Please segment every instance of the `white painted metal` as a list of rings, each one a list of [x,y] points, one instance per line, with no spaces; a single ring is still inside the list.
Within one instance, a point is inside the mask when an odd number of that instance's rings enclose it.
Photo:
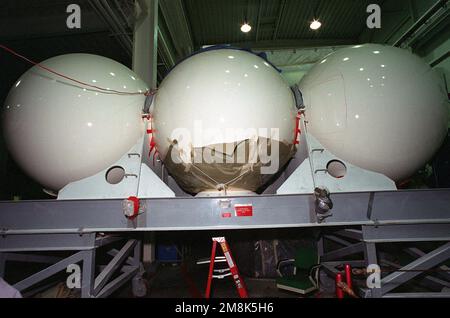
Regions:
[[[288,194],[313,193],[315,187],[325,188],[331,193],[344,192],[388,191],[397,189],[395,183],[390,179],[382,174],[362,169],[339,158],[322,146],[309,132],[305,125],[303,117],[300,123],[302,133],[300,137],[300,147],[307,147],[307,156],[301,164],[277,190],[277,194]],[[338,177],[333,176],[329,168],[330,161],[336,161],[341,163],[345,169]]]
[[[340,158],[356,166],[381,173],[396,181],[407,178],[428,161],[441,144],[446,134],[448,119],[448,106],[445,90],[439,84],[439,79],[431,68],[418,57],[405,50],[383,45],[367,44],[342,49],[327,56],[309,71],[299,84],[306,108],[306,116],[309,132],[329,151]]]
[[[153,118],[156,130],[155,139],[159,153],[164,158],[173,139],[173,134],[177,129],[184,128],[191,134],[191,140],[178,143],[178,147],[184,147],[185,153],[190,154],[192,147],[199,147],[240,141],[253,138],[254,134],[250,129],[265,128],[257,133],[259,137],[271,138],[269,128],[278,128],[280,133],[279,140],[291,144],[294,137],[295,118],[296,114],[295,103],[290,89],[276,70],[262,58],[245,51],[229,49],[222,49],[203,52],[193,56],[182,62],[171,71],[160,85],[154,104]],[[200,128],[200,134],[195,134],[196,128]]]
[[[122,199],[131,196],[136,196],[141,199],[150,198],[175,197],[174,192],[144,163],[142,163],[144,136],[116,162],[109,167],[92,176],[70,183],[60,190],[58,194],[58,200],[74,200],[97,199]],[[123,168],[124,174],[123,179],[116,184],[107,183],[106,176],[111,167],[118,167]]]
[[[16,161],[28,175],[49,189],[58,190],[71,182],[91,176],[108,167],[118,160],[144,135],[144,124],[141,118],[141,112],[145,99],[144,95],[124,95],[110,94],[80,85],[34,66],[20,77],[9,93],[4,108],[3,124],[5,139],[9,150]],[[105,88],[128,92],[146,92],[147,86],[134,73],[126,67],[108,58],[86,54],[68,54],[45,60],[42,64],[56,71],[84,82]]]

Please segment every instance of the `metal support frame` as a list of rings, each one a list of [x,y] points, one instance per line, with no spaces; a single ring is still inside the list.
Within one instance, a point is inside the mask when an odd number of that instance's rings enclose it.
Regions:
[[[381,279],[381,291],[382,295],[386,294],[400,285],[408,281],[422,273],[419,271],[411,271],[414,270],[427,270],[438,265],[443,262],[450,258],[450,242],[443,245],[403,267],[397,272],[392,273]]]
[[[139,0],[135,2],[136,18],[133,37],[133,54],[132,67],[135,72],[146,82],[150,89],[157,89],[157,68],[158,46],[158,13],[159,9],[158,0]],[[154,239],[150,233],[144,237],[144,245],[143,252],[144,262],[148,265],[155,260],[155,247],[153,243]]]
[[[378,264],[394,268],[393,272],[381,277],[381,288],[361,288],[361,294],[365,297],[379,298],[384,297],[388,298],[409,297],[450,297],[450,292],[419,292],[405,293],[391,292],[396,288],[418,277],[422,278],[418,283],[422,286],[440,286],[441,289],[450,287],[450,270],[446,265],[439,266],[440,272],[433,272],[425,276],[420,275],[424,272],[450,259],[450,243],[447,236],[444,232],[449,230],[448,226],[443,228],[441,224],[426,223],[421,225],[415,224],[391,225],[382,226],[376,225],[362,225],[361,231],[353,229],[339,230],[331,234],[323,234],[319,242],[319,249],[322,267],[327,274],[334,277],[339,271],[337,267],[347,264],[358,267],[365,267],[371,264]],[[426,253],[414,247],[405,249],[405,251],[417,259],[404,266],[397,265],[385,258],[387,254],[377,250],[377,243],[419,242],[447,241],[432,251]],[[331,251],[325,252],[323,246],[325,240],[329,240],[345,247]],[[342,260],[347,257],[362,252],[364,256],[362,260]]]
[[[141,264],[141,242],[136,239],[128,239],[120,250],[112,249],[107,253],[114,256],[106,266],[96,266],[96,253],[98,248],[124,239],[119,237],[111,235],[96,237],[95,233],[82,236],[87,236],[84,246],[78,246],[79,250],[65,258],[38,255],[32,254],[14,253],[14,248],[8,248],[8,252],[3,252],[0,248],[0,276],[4,278],[5,274],[6,263],[10,261],[21,262],[50,263],[51,265],[27,277],[13,285],[17,290],[23,292],[28,290],[52,276],[67,269],[70,264],[81,264],[82,268],[81,275],[81,298],[100,298],[107,297],[125,283],[133,278],[136,282],[136,287],[142,289],[144,285],[142,280],[143,268]],[[34,239],[34,244],[28,244],[32,241],[25,240],[20,248],[14,247],[18,251],[37,251],[35,246],[41,246],[39,251],[50,251],[73,250],[72,246],[66,248],[57,243],[52,246],[52,242],[57,242],[62,239],[71,240],[74,236],[70,234],[56,234],[54,235],[33,235]],[[100,267],[100,271],[96,277],[96,267]],[[113,276],[117,273],[120,273],[117,277]],[[26,294],[33,294],[33,291]]]
[[[123,215],[122,200],[88,200],[0,202],[0,274],[4,275],[5,264],[14,252],[16,260],[26,260],[22,252],[67,250],[78,251],[67,259],[53,259],[54,265],[17,284],[22,290],[63,269],[71,262],[84,262],[82,297],[105,297],[131,278],[139,290],[139,278],[142,273],[140,243],[134,240],[128,241],[121,250],[111,249],[107,253],[113,257],[111,263],[101,268],[101,272],[95,280],[95,248],[116,242],[117,238],[112,236],[97,237],[96,233],[119,233],[129,235],[133,232],[143,232],[190,230],[254,229],[263,228],[297,228],[314,227],[323,232],[335,229],[334,233],[323,235],[319,240],[319,251],[325,270],[332,275],[343,261],[338,260],[354,255],[365,255],[350,262],[361,265],[384,263],[377,250],[377,244],[385,242],[416,242],[423,241],[450,242],[450,189],[420,190],[346,193],[333,193],[330,197],[333,202],[332,215],[319,223],[315,210],[314,196],[309,194],[190,198],[158,198],[141,200],[147,209],[131,222]],[[432,268],[450,257],[449,242],[440,248],[427,254],[414,247],[409,251],[419,259],[404,268]],[[378,297],[397,297],[398,293],[390,293],[395,287],[418,276],[400,271],[384,277],[382,283],[388,284],[380,288],[366,291],[363,296]],[[235,207],[243,204],[253,207],[250,216],[239,216],[235,211]],[[331,240],[342,246],[335,251],[324,251],[324,240]],[[440,275],[439,279],[430,274],[429,282],[445,286],[449,275]],[[41,258],[33,260],[48,263],[50,259]],[[119,276],[111,280],[113,272],[118,272]]]
[[[19,248],[27,239],[31,245],[34,240],[33,235],[60,234],[68,234],[72,233],[72,237],[64,236],[59,240],[61,246],[69,247],[76,250],[79,246],[83,246],[84,234],[99,232],[117,232],[199,230],[245,229],[270,228],[334,227],[373,226],[365,232],[367,240],[376,242],[393,235],[398,235],[397,241],[429,239],[433,236],[434,241],[443,241],[450,240],[450,188],[440,190],[420,190],[373,192],[333,193],[330,197],[333,202],[332,215],[320,223],[317,218],[314,195],[309,194],[287,195],[270,195],[196,198],[188,197],[142,199],[141,204],[147,208],[131,222],[123,214],[122,199],[92,200],[48,200],[13,202],[5,201],[0,203],[0,251],[10,248]],[[239,216],[234,209],[242,204],[253,207],[251,216]],[[231,213],[230,217],[223,217],[224,213]],[[346,232],[350,235],[359,235],[354,232]],[[37,245],[38,251],[43,246]],[[59,242],[52,242],[53,246]]]

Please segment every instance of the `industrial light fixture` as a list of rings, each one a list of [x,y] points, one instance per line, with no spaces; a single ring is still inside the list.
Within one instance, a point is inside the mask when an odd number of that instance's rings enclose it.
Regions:
[[[316,30],[320,28],[321,26],[321,22],[315,19],[311,22],[310,27],[312,30]]]
[[[246,21],[241,27],[241,31],[245,33],[248,33],[252,28]]]

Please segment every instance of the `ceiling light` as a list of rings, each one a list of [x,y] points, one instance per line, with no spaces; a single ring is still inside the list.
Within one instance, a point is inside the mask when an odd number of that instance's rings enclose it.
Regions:
[[[241,27],[241,31],[245,33],[248,33],[252,28],[248,23],[244,23]]]
[[[318,22],[320,21],[314,19],[311,23],[310,26],[310,27],[312,30],[316,30],[320,28],[321,26],[321,22]]]

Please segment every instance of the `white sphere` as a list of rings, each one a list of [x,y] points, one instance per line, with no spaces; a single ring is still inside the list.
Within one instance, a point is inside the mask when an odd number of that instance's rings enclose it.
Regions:
[[[120,95],[113,93],[108,93],[73,82],[35,66],[20,77],[11,90],[6,100],[3,111],[3,129],[7,146],[14,159],[27,174],[48,189],[58,190],[69,183],[90,176],[107,168],[132,147],[143,134],[144,126],[141,117],[141,112],[145,99],[144,95]],[[112,90],[130,92],[147,91],[147,86],[131,70],[115,61],[104,57],[87,54],[69,54],[50,58],[41,64],[53,70],[83,82]]]
[[[448,114],[448,105],[445,91],[440,83],[442,81],[428,65],[418,57],[405,50],[389,46],[367,44],[345,48],[329,55],[313,67],[299,83],[299,87],[303,95],[309,132],[325,147],[338,157],[362,168],[381,173],[396,181],[409,177],[431,158],[442,142],[447,132]]]
[[[199,53],[183,61],[170,72],[161,84],[155,99],[153,113],[156,145],[161,157],[167,164],[169,151],[174,142],[176,130],[182,128],[191,138],[178,139],[177,144],[184,164],[189,164],[189,159],[194,149],[244,141],[255,137],[270,139],[280,143],[282,150],[289,148],[280,158],[281,166],[292,156],[296,109],[293,94],[276,69],[259,56],[245,51],[233,49],[219,49]],[[198,180],[189,173],[201,175],[200,171],[193,169],[185,171],[169,164],[168,168],[181,185],[191,193],[209,189],[207,185],[195,185]],[[229,169],[233,165],[210,165],[212,166],[196,165],[218,182],[224,183],[236,176]],[[255,181],[259,176],[249,173],[233,185],[240,189],[253,191],[265,181]],[[278,129],[279,135],[274,137],[271,133],[271,128]],[[246,164],[234,164],[235,172]]]

